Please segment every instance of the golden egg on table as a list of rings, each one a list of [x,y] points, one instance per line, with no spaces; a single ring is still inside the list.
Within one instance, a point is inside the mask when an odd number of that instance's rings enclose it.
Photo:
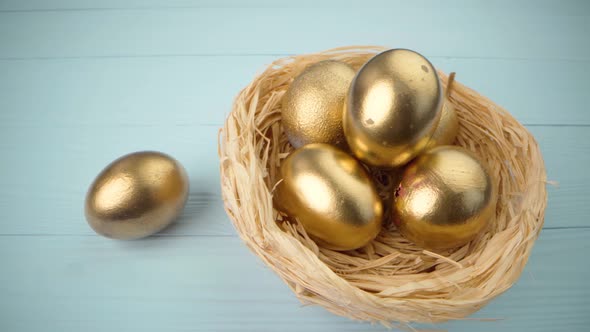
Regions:
[[[352,152],[360,159],[370,165],[382,167],[398,167],[408,162],[425,149],[440,118],[443,96],[441,84],[437,72],[431,63],[421,55],[413,51],[405,49],[394,49],[380,53],[367,62],[356,75],[350,87],[343,119],[345,136]]]
[[[151,235],[161,230],[173,222],[181,213],[187,200],[189,189],[189,182],[184,168],[175,160],[169,156],[162,153],[146,151],[129,154],[122,157],[109,164],[97,177],[89,188],[86,198],[85,207],[85,213],[88,223],[98,234],[115,239],[137,239]]]
[[[427,249],[449,249],[466,244],[489,226],[494,219],[497,196],[495,182],[482,162],[465,149],[454,146],[440,146],[426,152],[408,164],[402,175],[402,180],[394,195],[393,210],[394,221],[402,235],[413,242]]]
[[[432,135],[429,143],[427,149],[432,148],[436,146],[447,145],[453,144],[455,140],[458,133],[459,127],[459,121],[456,112],[455,108],[447,98],[443,105],[440,119],[434,132]]]
[[[311,237],[324,247],[336,250],[350,250],[362,247],[374,239],[381,229],[383,212],[382,203],[370,176],[358,161],[341,150],[330,145],[317,143],[304,146],[294,152],[281,163],[282,182],[278,185],[275,197],[276,207],[292,217],[296,217]]]
[[[282,100],[282,122],[286,134],[291,144],[295,147],[300,147],[306,144],[315,143],[326,143],[341,147],[346,146],[342,125],[342,116],[344,101],[355,72],[349,65],[338,61],[326,60],[312,65],[307,68],[291,83]]]

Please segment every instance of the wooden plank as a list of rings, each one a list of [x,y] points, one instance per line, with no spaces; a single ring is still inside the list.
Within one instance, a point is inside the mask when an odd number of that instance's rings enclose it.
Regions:
[[[93,236],[56,236],[52,237],[2,236],[0,240],[0,259],[4,265],[0,277],[0,330],[5,331],[149,331],[259,331],[277,327],[285,331],[386,331],[380,327],[351,321],[333,315],[318,307],[301,307],[289,289],[236,238],[218,237],[162,237],[130,242],[116,242]],[[590,288],[586,286],[590,271],[584,263],[590,253],[590,230],[553,230],[543,232],[536,245],[528,265],[518,284],[474,316],[478,318],[504,318],[496,322],[467,321],[420,327],[446,329],[456,331],[585,331],[589,322]]]
[[[278,57],[268,56],[190,56],[182,57],[71,59],[24,61],[0,61],[0,110],[0,126],[83,126],[128,125],[132,126],[165,124],[174,125],[221,125],[229,112],[233,98],[259,72]],[[433,57],[432,61],[445,72],[456,71],[458,80],[482,93],[506,108],[519,120],[526,124],[559,124],[590,125],[590,112],[586,112],[587,107],[586,92],[590,90],[590,62],[527,61],[494,59],[463,59]]]
[[[585,216],[589,216],[590,210],[586,198],[590,196],[590,175],[586,170],[586,165],[590,165],[590,128],[586,127],[530,127],[529,129],[539,142],[545,162],[548,180],[559,182],[558,186],[548,185],[548,205],[546,210],[545,227],[553,228],[564,227],[588,227]]]
[[[398,7],[382,8],[363,7],[303,8],[210,8],[186,7],[162,9],[157,7],[135,10],[4,11],[0,16],[0,58],[126,56],[176,54],[288,54],[315,51],[331,47],[354,44],[377,44],[411,48],[430,56],[582,60],[590,60],[590,45],[580,31],[590,31],[590,6],[576,2],[568,3],[565,10],[555,10],[555,4],[537,7],[533,1],[513,7],[509,4],[489,5],[449,6],[445,3],[437,2],[407,6],[405,2]]]
[[[0,5],[0,10],[5,11],[52,10],[56,11],[63,10],[100,10],[123,9],[163,9],[179,7],[188,8],[225,8],[229,7],[248,8],[278,8],[301,7],[333,7],[337,5],[345,7],[378,7],[394,8],[403,6],[412,8],[419,7],[441,5],[435,0],[421,0],[408,3],[402,0],[368,0],[362,3],[351,0],[325,0],[319,3],[312,0],[302,0],[295,2],[287,0],[254,0],[246,2],[238,0],[56,0],[49,2],[41,0],[4,0]],[[586,3],[578,0],[561,1],[555,0],[542,0],[538,1],[524,0],[513,1],[509,0],[498,0],[491,3],[478,4],[468,0],[449,0],[447,7],[439,6],[443,8],[475,8],[507,11],[500,5],[508,5],[515,8],[520,8],[528,6],[535,12],[540,11],[554,10],[553,14],[559,14],[563,12],[576,13],[575,9],[583,7]]]
[[[53,0],[4,0],[0,2],[0,263],[0,331],[316,331],[381,331],[385,329],[336,317],[317,307],[302,308],[287,287],[240,243],[220,206],[216,134],[231,105],[232,98],[263,65],[282,55],[315,51],[334,46],[371,43],[417,48],[445,71],[457,71],[459,79],[505,106],[537,136],[544,153],[550,178],[561,184],[551,188],[546,225],[521,282],[474,317],[505,319],[495,323],[459,322],[428,327],[458,331],[586,331],[590,322],[589,270],[584,264],[590,251],[587,222],[590,177],[585,169],[590,163],[590,118],[584,98],[590,86],[590,45],[582,32],[590,28],[590,1],[440,1],[331,0],[320,3],[313,0],[257,0],[245,3],[237,0]],[[111,241],[94,235],[83,220],[82,205],[87,185],[103,166],[119,155],[141,149],[162,150],[176,156],[188,169],[193,190],[182,220],[156,237],[134,242]]]
[[[425,8],[433,6],[442,10],[485,10],[489,13],[504,12],[508,10],[518,10],[527,9],[529,14],[546,13],[554,15],[565,15],[580,14],[579,10],[589,4],[582,0],[565,1],[549,0],[532,1],[528,0],[499,0],[489,3],[475,3],[469,0],[448,0],[443,7],[438,0],[424,0],[408,2],[403,0],[368,0],[361,2],[353,0],[326,0],[319,2],[312,0],[300,0],[296,2],[288,0],[256,0],[252,1],[230,0],[102,0],[56,0],[49,2],[41,0],[4,0],[0,5],[0,11],[50,11],[83,10],[146,9],[191,8],[267,8],[320,7],[324,8],[331,7],[361,7],[368,8],[379,7],[396,9],[403,8]]]
[[[117,157],[137,150],[154,150],[166,152],[179,160],[189,172],[191,191],[184,217],[168,231],[175,235],[198,234],[234,234],[221,205],[217,150],[217,127],[196,126],[182,127],[125,127],[83,127],[51,128],[46,127],[2,128],[0,150],[3,154],[0,170],[0,186],[5,189],[0,191],[0,234],[92,234],[84,219],[83,209],[86,190],[100,170]]]
[[[7,127],[0,130],[0,149],[2,156],[0,169],[0,206],[0,234],[92,234],[83,217],[83,205],[85,193],[92,180],[104,166],[119,156],[133,151],[150,149],[164,151],[175,157],[187,168],[191,182],[191,196],[184,216],[175,227],[166,230],[164,234],[180,236],[191,235],[233,235],[234,231],[223,209],[220,194],[217,149],[217,126],[179,126],[163,124],[158,126]],[[546,162],[549,180],[559,181],[559,187],[549,186],[549,201],[546,218],[546,227],[587,227],[586,218],[590,213],[590,205],[586,203],[590,194],[590,175],[585,168],[590,162],[590,127],[530,127],[531,131],[539,140]]]

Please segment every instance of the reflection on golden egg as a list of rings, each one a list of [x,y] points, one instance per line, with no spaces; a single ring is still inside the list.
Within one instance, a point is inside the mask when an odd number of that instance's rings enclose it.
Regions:
[[[437,146],[446,145],[450,145],[454,142],[458,132],[459,128],[459,122],[457,114],[455,108],[447,98],[443,105],[440,119],[436,128],[432,135],[429,143],[427,149]]]
[[[346,147],[342,124],[342,115],[345,97],[355,73],[349,65],[338,61],[326,60],[312,65],[307,68],[291,83],[282,100],[282,122],[286,134],[291,144],[295,147],[300,147],[306,144],[315,143],[328,143],[342,148]]]
[[[448,249],[466,244],[486,228],[494,218],[497,195],[495,182],[481,162],[467,150],[454,146],[440,146],[428,151],[412,161],[403,172],[401,182],[394,195],[394,220],[401,234],[408,239],[425,248],[432,249]]]
[[[170,224],[181,214],[188,196],[189,188],[188,178],[184,169],[176,160],[162,153],[149,151],[129,154],[116,160],[109,165],[99,174],[90,187],[86,197],[85,210],[86,218],[89,224],[97,233],[107,237],[118,239],[137,239],[151,235],[161,230]]]
[[[293,152],[281,165],[282,182],[278,185],[275,197],[276,207],[292,217],[296,217],[306,230],[308,234],[324,247],[336,250],[350,250],[362,247],[375,238],[381,229],[383,212],[382,204],[372,180],[364,168],[358,161],[339,149],[327,144],[309,144]]]
[[[351,85],[346,104],[343,120],[345,136],[352,152],[360,159],[370,165],[384,167],[396,167],[405,164],[425,149],[435,129],[440,117],[443,96],[441,84],[436,70],[428,60],[414,51],[403,49],[394,49],[380,53],[367,62],[356,75]]]

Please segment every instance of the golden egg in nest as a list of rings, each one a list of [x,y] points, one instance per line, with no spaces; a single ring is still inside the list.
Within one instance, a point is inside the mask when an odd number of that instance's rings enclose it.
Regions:
[[[109,164],[97,177],[89,188],[86,198],[85,209],[86,220],[95,232],[107,237],[117,239],[137,239],[151,235],[161,230],[173,222],[181,213],[187,200],[189,189],[189,182],[184,168],[175,160],[169,156],[158,152],[145,151],[129,154],[122,157]]]
[[[423,56],[413,51],[405,49],[393,49],[378,54],[366,63],[357,73],[351,85],[348,95],[343,120],[345,136],[352,152],[360,159],[370,165],[382,167],[397,167],[405,164],[425,149],[440,118],[443,96],[441,84],[434,66]]]
[[[344,136],[342,125],[342,116],[344,101],[355,72],[350,66],[344,63],[332,60],[328,60],[319,62],[308,67],[291,83],[282,100],[281,116],[285,132],[291,144],[297,148],[309,143],[322,143],[331,144],[342,148],[346,147],[346,140]]]
[[[350,250],[362,247],[375,238],[381,229],[383,211],[382,202],[368,173],[358,161],[344,152],[330,145],[317,143],[307,145],[295,151],[281,163],[282,182],[277,186],[275,197],[275,206],[290,216],[297,218],[311,237],[324,247],[336,250]]]
[[[496,184],[484,165],[473,155],[465,149],[454,146],[440,146],[426,152],[409,163],[403,173],[401,182],[394,195],[393,207],[394,221],[402,235],[413,242],[427,249],[448,249],[464,245],[473,239],[488,226],[494,218],[497,198]]]
[[[459,127],[459,122],[457,114],[455,108],[448,99],[445,99],[442,109],[440,119],[435,130],[430,139],[430,141],[426,149],[432,148],[436,146],[447,145],[453,144],[455,140],[458,133]]]

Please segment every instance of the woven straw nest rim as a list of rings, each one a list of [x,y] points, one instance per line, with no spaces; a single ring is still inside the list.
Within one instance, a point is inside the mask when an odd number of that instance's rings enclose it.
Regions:
[[[273,207],[273,189],[280,178],[278,166],[293,148],[289,145],[281,126],[280,101],[289,84],[306,66],[323,60],[332,59],[346,62],[356,69],[385,48],[357,46],[339,48],[317,53],[283,58],[273,62],[238,94],[226,122],[219,135],[219,148],[222,194],[226,211],[244,243],[285,281],[304,304],[318,304],[336,314],[354,319],[381,323],[387,326],[407,327],[410,322],[431,323],[464,318],[476,311],[510,287],[520,276],[543,224],[546,201],[546,174],[543,159],[534,137],[504,109],[467,87],[455,81],[449,99],[457,111],[461,127],[455,144],[470,150],[486,163],[497,182],[499,196],[495,221],[485,233],[463,247],[443,253],[428,252],[407,241],[391,226],[386,226],[375,240],[364,248],[346,252],[338,252],[319,247],[311,240],[297,221],[276,211]],[[373,175],[385,201],[391,192],[396,175],[374,169]],[[446,87],[448,76],[439,71],[442,84]]]

